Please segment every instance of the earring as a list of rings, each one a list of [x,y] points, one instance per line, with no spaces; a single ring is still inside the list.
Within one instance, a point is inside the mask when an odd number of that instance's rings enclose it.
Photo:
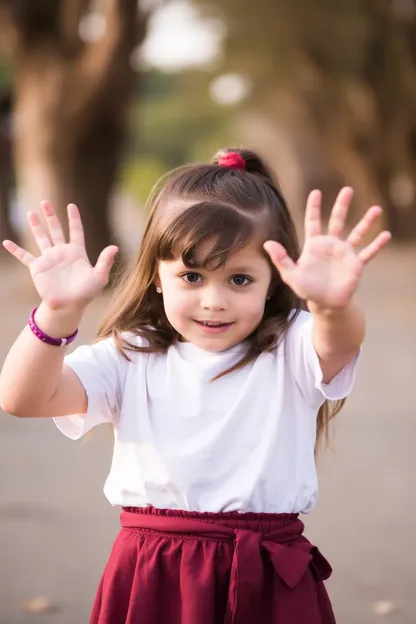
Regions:
[[[156,291],[159,295],[160,294],[162,293],[162,289],[160,287],[156,287]]]

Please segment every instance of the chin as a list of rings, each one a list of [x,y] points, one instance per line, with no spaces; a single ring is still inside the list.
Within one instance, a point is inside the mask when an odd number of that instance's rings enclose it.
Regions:
[[[242,338],[228,339],[222,338],[212,339],[212,338],[204,340],[199,339],[191,340],[194,344],[204,350],[214,353],[219,353],[227,350],[241,343],[244,340],[243,336]]]
[[[255,328],[250,327],[243,333],[239,327],[237,332],[234,326],[231,331],[220,334],[204,334],[192,327],[183,327],[183,332],[177,327],[176,331],[181,335],[181,342],[190,342],[199,348],[208,352],[219,353],[227,350],[239,344],[245,340],[251,335]]]
[[[207,338],[206,339],[196,336],[187,335],[182,337],[183,341],[192,343],[197,347],[208,352],[219,353],[225,351],[233,346],[239,342],[237,341],[232,341],[223,339]]]
[[[220,353],[232,347],[236,343],[230,343],[232,344],[227,344],[221,345],[217,344],[205,345],[201,345],[201,348],[209,352],[216,353]]]

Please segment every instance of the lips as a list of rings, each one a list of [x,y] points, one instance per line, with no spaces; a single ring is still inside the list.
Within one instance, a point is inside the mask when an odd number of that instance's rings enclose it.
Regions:
[[[203,332],[212,334],[217,333],[222,333],[227,331],[234,323],[228,323],[216,321],[201,321],[195,320],[195,322],[198,326]]]

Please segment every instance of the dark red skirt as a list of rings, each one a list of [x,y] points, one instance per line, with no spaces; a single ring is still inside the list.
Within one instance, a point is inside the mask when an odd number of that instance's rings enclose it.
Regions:
[[[323,582],[331,573],[331,567],[319,551],[302,535],[304,526],[297,514],[201,513],[149,508],[124,508],[121,514],[122,529],[115,542],[95,599],[90,624],[332,624],[336,621]]]

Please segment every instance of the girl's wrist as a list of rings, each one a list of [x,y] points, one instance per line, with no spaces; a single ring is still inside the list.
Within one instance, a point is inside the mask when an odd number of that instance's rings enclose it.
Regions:
[[[308,309],[312,314],[329,317],[342,315],[349,312],[357,307],[354,300],[350,300],[346,305],[342,306],[333,307],[325,306],[321,304],[311,301],[307,301],[307,305]]]
[[[36,311],[34,318],[36,324],[42,332],[53,338],[57,339],[72,335],[78,328],[86,308],[51,308],[43,301]]]

